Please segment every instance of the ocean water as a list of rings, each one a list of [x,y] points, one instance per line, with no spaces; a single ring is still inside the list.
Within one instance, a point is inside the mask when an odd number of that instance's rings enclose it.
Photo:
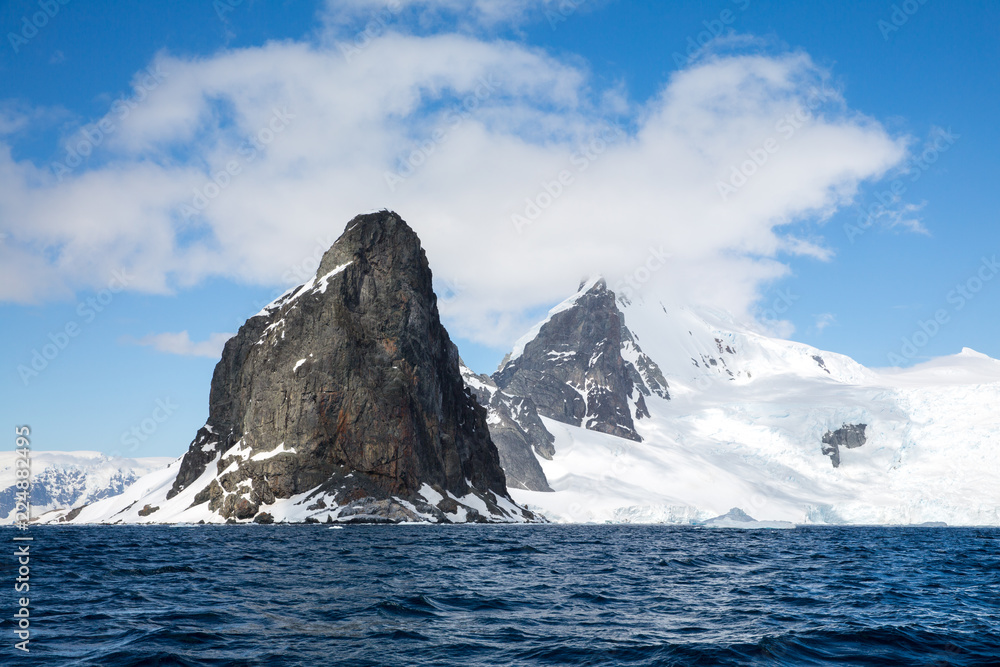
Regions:
[[[740,531],[661,526],[309,526],[252,526],[176,527],[32,527],[30,656],[16,652],[10,612],[0,622],[2,664],[90,665],[391,665],[491,666],[504,665],[1000,665],[1000,529],[923,528],[805,528],[781,531]],[[14,580],[15,557],[3,557],[3,577]],[[8,611],[16,604],[12,586],[5,586]],[[2,531],[9,544],[16,531]]]

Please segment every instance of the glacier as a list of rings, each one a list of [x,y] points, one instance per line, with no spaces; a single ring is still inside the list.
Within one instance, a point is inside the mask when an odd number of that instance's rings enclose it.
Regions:
[[[699,523],[736,508],[766,520],[799,524],[1000,525],[1000,411],[1000,362],[970,349],[905,369],[870,369],[845,356],[765,335],[719,311],[669,305],[650,299],[618,297],[622,321],[669,382],[670,397],[645,396],[649,417],[635,416],[639,442],[542,417],[554,440],[554,455],[538,459],[553,493],[511,488],[515,500],[555,522]],[[824,436],[858,424],[866,435],[864,445],[841,449],[838,467],[823,450]],[[559,307],[577,302],[577,294]]]

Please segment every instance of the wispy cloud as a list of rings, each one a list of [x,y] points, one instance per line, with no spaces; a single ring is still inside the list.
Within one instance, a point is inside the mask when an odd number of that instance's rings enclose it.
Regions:
[[[821,333],[828,327],[836,323],[836,317],[830,313],[822,313],[824,314],[814,315],[815,321],[814,327],[818,333]]]
[[[206,341],[195,342],[190,339],[189,333],[185,330],[178,333],[170,333],[150,334],[134,342],[139,345],[149,346],[160,352],[177,355],[216,358],[220,358],[225,343],[234,335],[227,333],[212,333]]]

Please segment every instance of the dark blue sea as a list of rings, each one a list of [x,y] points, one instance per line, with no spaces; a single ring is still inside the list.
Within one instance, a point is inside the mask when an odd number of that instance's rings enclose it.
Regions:
[[[367,526],[254,526],[183,527],[32,527],[30,655],[13,650],[14,556],[3,557],[4,605],[2,663],[95,666],[158,665],[365,666],[634,665],[1000,665],[1000,529],[921,528],[804,528],[780,531],[738,531],[656,526]],[[15,530],[0,532],[10,545]]]

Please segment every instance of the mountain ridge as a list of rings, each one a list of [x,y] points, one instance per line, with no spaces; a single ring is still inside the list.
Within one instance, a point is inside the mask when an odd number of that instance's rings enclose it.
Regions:
[[[649,294],[616,300],[624,323],[670,384],[670,400],[646,396],[649,417],[634,421],[639,440],[623,439],[543,415],[543,422],[554,438],[552,458],[539,461],[553,494],[513,489],[512,496],[554,521],[681,522],[703,521],[737,507],[768,520],[802,523],[920,524],[930,521],[955,525],[1000,524],[1000,501],[990,493],[1000,472],[1000,460],[993,445],[1000,433],[1000,416],[988,407],[1000,398],[1000,363],[970,351],[904,371],[868,369],[848,357],[760,334],[709,310],[663,304]],[[514,351],[529,349],[545,326],[536,325]]]
[[[360,215],[344,231],[353,242],[330,247],[312,281],[290,290],[249,320],[217,368],[221,390],[212,392],[210,417],[182,460],[134,485],[119,500],[107,499],[75,514],[73,521],[249,520],[432,521],[704,522],[733,508],[778,523],[1000,525],[1000,501],[990,493],[1000,472],[996,441],[1000,433],[1000,362],[970,349],[908,369],[869,369],[846,356],[765,335],[715,310],[664,304],[651,293],[618,295],[599,277],[590,279],[521,337],[493,375],[476,374],[465,366],[438,320],[429,267],[417,243],[402,244],[421,267],[420,286],[391,307],[365,309],[394,290],[372,277],[392,258],[360,256],[347,248],[368,248],[382,232],[359,225]],[[387,386],[413,406],[409,413],[434,417],[410,422],[384,410],[373,420],[356,411],[338,412],[337,424],[353,424],[353,446],[339,449],[259,435],[274,418],[290,419],[286,378],[322,377],[329,350],[298,349],[284,354],[288,340],[302,340],[298,311],[313,311],[335,295],[337,304],[327,316],[344,330],[347,363],[336,374],[336,386],[361,385],[367,406]],[[451,424],[426,430],[419,460],[431,463],[410,468],[365,442],[387,422],[416,424]],[[324,458],[313,479],[288,463],[310,452]],[[429,344],[436,350],[431,375],[417,373],[413,355]],[[386,335],[404,325],[419,324],[413,337]],[[265,361],[241,375],[240,367],[256,354]],[[294,423],[320,423],[295,412]],[[459,464],[445,462],[453,448]],[[466,416],[449,422],[443,414]]]
[[[31,504],[31,516],[35,517],[53,510],[72,509],[123,493],[129,486],[144,476],[166,466],[173,459],[165,457],[128,458],[108,455],[94,451],[31,451],[32,484],[29,497]],[[0,486],[0,524],[14,524],[17,490],[15,473],[17,456],[13,450],[0,454],[0,480],[6,480]]]

